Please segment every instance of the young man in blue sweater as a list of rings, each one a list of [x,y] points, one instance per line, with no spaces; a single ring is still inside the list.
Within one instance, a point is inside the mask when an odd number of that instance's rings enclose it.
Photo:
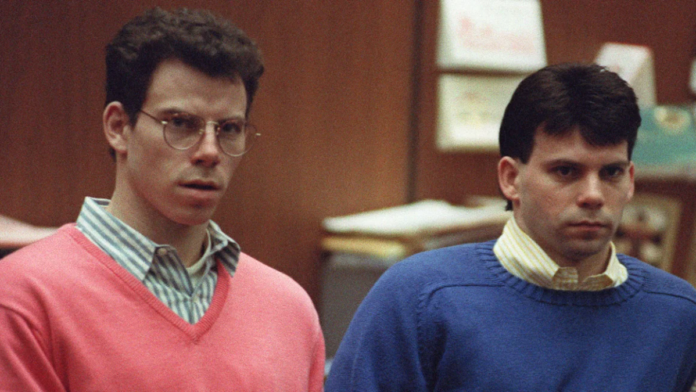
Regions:
[[[497,241],[463,245],[418,254],[394,266],[379,280],[357,312],[335,358],[325,389],[330,391],[688,391],[696,380],[696,292],[687,282],[633,258],[617,254],[611,240],[634,190],[634,167],[630,159],[641,119],[633,90],[617,75],[596,65],[566,64],[546,67],[521,82],[506,109],[500,132],[499,186],[514,214]]]

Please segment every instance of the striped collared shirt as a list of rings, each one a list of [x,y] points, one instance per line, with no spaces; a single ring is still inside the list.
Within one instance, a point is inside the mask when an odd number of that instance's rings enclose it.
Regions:
[[[163,244],[156,244],[105,210],[109,203],[107,199],[86,198],[76,223],[77,228],[88,238],[123,267],[138,279],[159,299],[173,311],[189,323],[194,324],[201,318],[211,303],[218,276],[215,260],[219,260],[229,274],[234,275],[239,258],[240,249],[237,243],[222,232],[218,225],[210,220],[208,228],[209,237],[208,248],[203,257],[201,278],[195,285],[173,246]]]
[[[628,277],[627,269],[618,260],[613,242],[611,245],[611,254],[607,268],[603,273],[587,277],[584,281],[579,282],[577,270],[572,267],[560,267],[542,250],[540,246],[519,227],[514,218],[510,218],[501,235],[493,249],[496,256],[507,271],[521,279],[541,287],[558,290],[575,291],[597,291],[617,286],[626,281]]]
[[[559,290],[578,291],[597,291],[618,286],[629,278],[627,270],[618,260],[614,244],[611,242],[611,254],[607,268],[604,273],[588,277],[582,282],[578,282],[577,271],[571,267],[560,267],[525,233],[519,228],[513,216],[507,223],[493,250],[496,256],[506,270],[521,279],[541,287]],[[690,392],[696,392],[696,381],[691,387]]]

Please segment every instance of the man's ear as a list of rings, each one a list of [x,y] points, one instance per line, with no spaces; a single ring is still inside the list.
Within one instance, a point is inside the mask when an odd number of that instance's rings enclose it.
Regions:
[[[115,151],[117,155],[126,153],[127,149],[127,142],[130,135],[131,129],[129,118],[122,104],[115,101],[108,104],[105,108],[103,114],[103,129],[107,140],[110,145]]]
[[[520,171],[519,165],[519,161],[507,156],[501,158],[498,164],[498,180],[500,189],[506,199],[510,200],[514,205],[519,199],[518,179]]]

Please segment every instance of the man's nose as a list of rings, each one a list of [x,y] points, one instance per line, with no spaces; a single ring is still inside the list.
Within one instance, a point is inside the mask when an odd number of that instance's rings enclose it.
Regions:
[[[598,175],[590,175],[581,182],[578,197],[578,203],[581,207],[594,209],[602,207],[605,201],[603,183]]]
[[[217,136],[217,124],[212,122],[208,122],[203,130],[203,133],[199,142],[194,151],[193,158],[195,162],[207,166],[211,166],[220,162],[223,153],[219,144]]]

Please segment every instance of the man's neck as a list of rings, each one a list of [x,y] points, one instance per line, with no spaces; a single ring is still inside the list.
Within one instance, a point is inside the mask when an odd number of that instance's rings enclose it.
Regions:
[[[578,282],[582,282],[588,277],[604,273],[608,267],[612,251],[611,245],[607,243],[604,250],[588,255],[583,255],[579,254],[575,257],[554,251],[554,248],[545,243],[544,238],[534,238],[529,229],[526,228],[519,219],[513,218],[521,231],[525,233],[535,244],[539,246],[554,263],[560,267],[567,267],[574,268],[578,275]]]
[[[158,213],[145,214],[135,213],[136,209],[122,207],[133,205],[129,203],[124,203],[115,194],[110,203],[106,208],[107,211],[155,243],[171,245],[176,251],[183,264],[188,268],[201,258],[206,244],[208,223],[192,226],[175,223]]]
[[[571,267],[576,269],[578,276],[578,282],[583,282],[588,277],[601,274],[605,272],[608,266],[611,253],[611,249],[609,247],[606,252],[602,252],[583,259],[573,260],[548,254],[554,262],[560,267]]]

